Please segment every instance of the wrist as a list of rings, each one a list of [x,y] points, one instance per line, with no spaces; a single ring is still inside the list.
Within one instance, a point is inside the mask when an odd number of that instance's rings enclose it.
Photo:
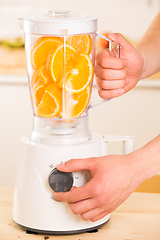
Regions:
[[[160,135],[148,143],[143,147],[129,154],[130,163],[132,174],[132,176],[135,180],[135,188],[140,185],[143,181],[152,177],[157,173],[160,171]]]
[[[147,63],[147,56],[145,50],[144,48],[143,50],[143,44],[142,47],[140,43],[139,45],[136,46],[136,51],[138,52],[142,59],[142,66],[141,71],[139,75],[139,80],[141,80],[149,76],[148,69],[149,71],[149,67]]]

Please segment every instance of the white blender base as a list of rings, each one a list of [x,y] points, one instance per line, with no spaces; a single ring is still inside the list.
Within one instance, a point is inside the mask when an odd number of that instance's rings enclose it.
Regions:
[[[22,145],[21,154],[14,193],[13,208],[13,220],[21,226],[30,231],[48,234],[69,234],[85,232],[100,228],[110,219],[110,214],[101,219],[95,222],[85,221],[78,215],[74,215],[69,208],[67,203],[56,201],[52,198],[53,192],[48,183],[48,177],[50,173],[57,164],[64,162],[72,158],[77,158],[97,157],[106,155],[107,151],[107,145],[103,141],[102,135],[92,134],[92,139],[83,144],[79,144],[63,146],[57,146],[46,144],[42,144],[31,141],[29,137],[22,137],[21,140]],[[75,172],[73,175],[73,185],[79,187],[84,185],[89,179],[86,172]]]
[[[75,234],[82,233],[86,232],[91,233],[98,230],[98,229],[102,227],[109,221],[110,217],[110,215],[107,215],[108,219],[103,224],[94,226],[95,227],[86,228],[78,230],[73,230],[69,231],[71,230],[63,231],[64,230],[58,231],[51,231],[49,230],[45,231],[47,230],[34,229],[23,226],[18,223],[17,223],[20,227],[26,231],[26,233],[33,234],[37,234],[37,233],[41,234],[54,235],[66,235]]]

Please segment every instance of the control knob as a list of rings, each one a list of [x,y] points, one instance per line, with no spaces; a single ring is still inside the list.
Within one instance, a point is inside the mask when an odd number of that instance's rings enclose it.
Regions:
[[[49,185],[54,192],[66,192],[70,190],[72,188],[73,184],[73,174],[70,172],[62,172],[60,171],[56,168],[52,170],[50,174],[48,179]]]

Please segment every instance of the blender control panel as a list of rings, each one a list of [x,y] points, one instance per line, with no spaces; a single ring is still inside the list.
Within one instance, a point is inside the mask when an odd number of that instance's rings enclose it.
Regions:
[[[54,192],[66,192],[70,190],[72,188],[73,184],[73,177],[72,173],[68,172],[62,172],[55,168],[56,169],[53,169],[49,176],[48,180],[49,184],[49,185]]]

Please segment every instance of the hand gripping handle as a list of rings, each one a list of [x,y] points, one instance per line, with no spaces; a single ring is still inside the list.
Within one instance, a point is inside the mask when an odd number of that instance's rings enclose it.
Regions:
[[[99,37],[106,40],[107,41],[109,41],[109,51],[112,51],[113,47],[116,47],[118,50],[118,56],[120,59],[120,48],[121,46],[108,38],[102,35],[96,33],[96,37]],[[104,101],[104,99],[92,102],[92,103],[88,105],[88,110],[94,107],[98,106],[103,103],[107,102],[111,100],[111,98],[109,99],[105,99]]]

